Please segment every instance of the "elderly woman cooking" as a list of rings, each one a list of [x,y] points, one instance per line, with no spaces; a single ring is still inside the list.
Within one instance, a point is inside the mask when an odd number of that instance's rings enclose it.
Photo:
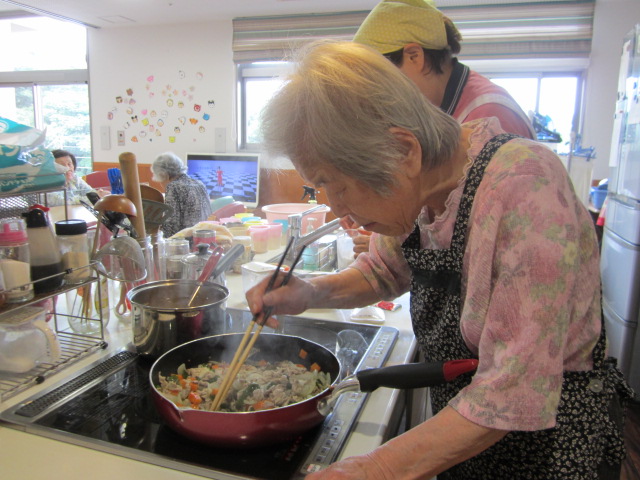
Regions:
[[[351,267],[335,274],[305,280],[294,277],[287,285],[266,293],[264,281],[246,294],[252,312],[259,313],[268,304],[278,313],[298,314],[309,308],[354,308],[411,291],[411,319],[420,349],[428,362],[478,357],[478,371],[430,390],[434,417],[365,455],[348,458],[308,479],[403,479],[408,478],[471,479],[595,479],[617,470],[624,455],[620,401],[631,395],[620,373],[605,358],[605,334],[602,324],[597,240],[590,216],[576,196],[562,164],[550,149],[533,141],[504,133],[492,117],[461,125],[428,102],[412,82],[378,52],[354,43],[319,43],[307,48],[294,74],[266,108],[263,119],[265,145],[271,153],[287,155],[306,182],[324,189],[337,216],[349,215],[373,233],[370,252],[360,255]]]
[[[151,167],[154,181],[160,182],[166,190],[165,203],[173,209],[173,214],[161,225],[164,236],[168,238],[184,228],[191,227],[202,221],[207,219],[212,212],[210,200],[206,188],[202,182],[187,175],[187,168],[182,159],[170,151],[157,157]]]

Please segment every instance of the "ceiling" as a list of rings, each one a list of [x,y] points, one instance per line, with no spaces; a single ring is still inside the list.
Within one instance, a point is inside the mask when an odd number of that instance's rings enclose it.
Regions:
[[[0,0],[0,15],[5,15],[9,12],[23,10],[75,21],[86,25],[100,28],[187,23],[197,21],[210,21],[231,19],[237,17],[282,15],[369,10],[380,0],[15,0]],[[532,0],[436,0],[436,4],[440,7],[507,4],[530,2]],[[559,0],[536,0],[540,3],[555,2]]]

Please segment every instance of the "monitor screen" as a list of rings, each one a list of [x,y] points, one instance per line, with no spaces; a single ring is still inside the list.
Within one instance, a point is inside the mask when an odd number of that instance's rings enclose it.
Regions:
[[[240,201],[250,208],[256,207],[258,202],[259,182],[260,167],[258,154],[232,154],[186,153],[188,175],[203,182],[212,200],[227,196],[233,197],[234,201]]]

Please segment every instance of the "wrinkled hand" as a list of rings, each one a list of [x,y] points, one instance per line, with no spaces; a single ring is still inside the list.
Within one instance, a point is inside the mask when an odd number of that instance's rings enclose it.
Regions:
[[[348,234],[352,237],[354,245],[353,252],[354,250],[354,260],[361,253],[368,252],[369,250],[370,237],[372,232],[365,230],[349,216],[345,216],[340,219],[340,224],[342,228],[348,231],[350,230],[354,232]]]
[[[304,312],[308,307],[309,301],[312,297],[314,289],[312,285],[308,282],[300,279],[293,275],[286,286],[281,287],[282,282],[286,273],[280,272],[274,286],[270,292],[264,293],[271,277],[266,278],[257,285],[247,291],[246,297],[250,310],[254,315],[260,314],[256,321],[262,321],[262,312],[268,306],[273,307],[272,315],[281,314],[289,314],[294,315]],[[265,324],[273,328],[277,328],[277,321],[272,318]]]
[[[358,256],[360,253],[369,252],[369,246],[372,232],[370,232],[360,228],[357,236],[353,237],[354,249],[353,247],[354,253],[354,258]]]
[[[316,473],[306,476],[304,480],[391,480],[392,476],[385,475],[386,468],[378,463],[370,454],[365,455],[350,457],[333,464],[326,469]]]

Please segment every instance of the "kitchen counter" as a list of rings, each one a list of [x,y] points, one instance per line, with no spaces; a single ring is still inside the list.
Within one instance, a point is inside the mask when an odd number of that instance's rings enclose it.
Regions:
[[[2,423],[0,427],[0,464],[3,478],[24,480],[50,478],[81,479],[88,476],[97,480],[112,480],[114,476],[139,480],[154,480],[193,479],[202,477],[107,453],[66,443],[22,431],[16,427]],[[370,395],[355,428],[342,451],[341,458],[368,452],[384,442],[393,432],[389,431],[401,407],[404,396],[397,390],[381,388]],[[107,349],[88,356],[46,379],[44,383],[33,387],[0,404],[0,410],[5,410],[58,382],[63,383],[74,377],[74,374],[96,361],[109,356],[131,342],[131,326],[118,322],[113,314],[106,330]],[[414,360],[416,347],[409,317],[409,298],[408,293],[395,301],[403,306],[395,312],[385,312],[386,318],[384,324],[399,329],[399,335],[386,365],[403,364]],[[241,275],[228,273],[227,284],[231,294],[226,306],[233,308],[248,309],[243,292]],[[316,309],[308,311],[302,316],[349,323],[351,310]]]

